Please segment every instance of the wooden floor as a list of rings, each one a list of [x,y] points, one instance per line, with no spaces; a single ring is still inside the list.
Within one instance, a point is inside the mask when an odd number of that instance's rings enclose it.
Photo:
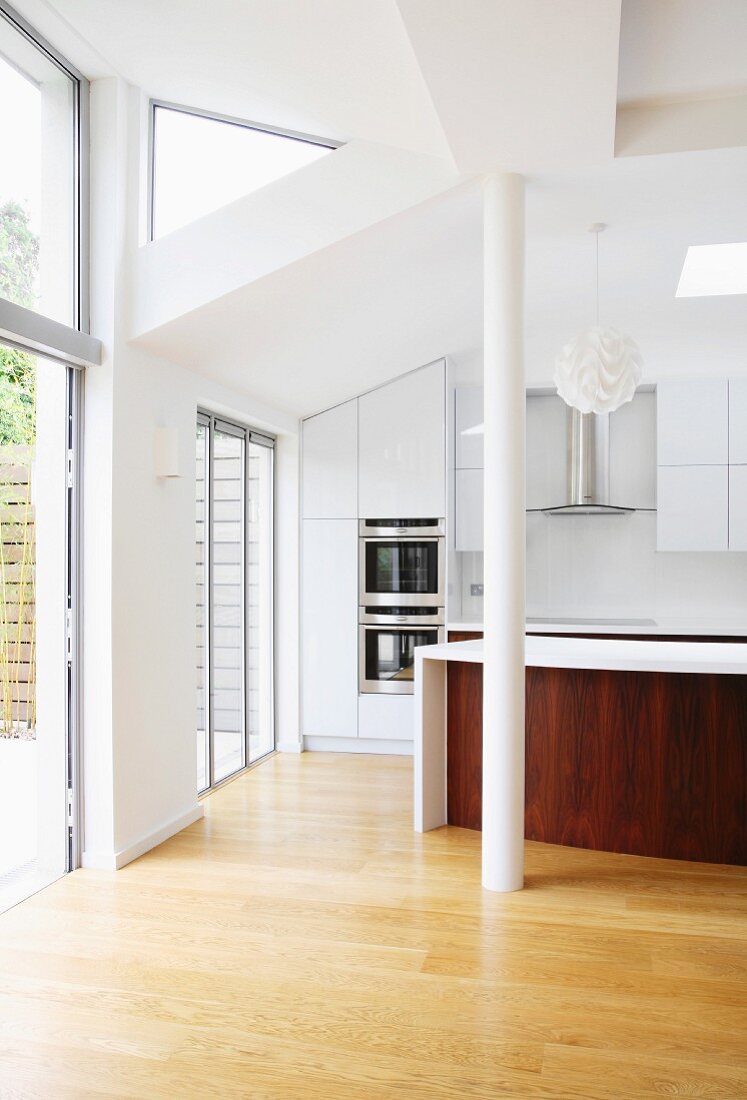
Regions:
[[[0,1097],[10,1097],[277,1098],[438,1100],[442,1098],[526,1098],[747,1097],[747,869],[678,863],[527,844],[527,889],[508,896],[489,895],[479,887],[479,834],[449,827],[419,837],[411,830],[411,762],[403,758],[309,754],[275,757],[206,800],[207,818],[118,873],[78,871],[0,918]]]

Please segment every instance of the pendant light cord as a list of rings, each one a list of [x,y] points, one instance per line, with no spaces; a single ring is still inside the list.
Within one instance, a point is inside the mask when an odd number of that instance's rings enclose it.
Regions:
[[[596,328],[600,327],[600,231],[597,230],[594,234],[596,241]]]

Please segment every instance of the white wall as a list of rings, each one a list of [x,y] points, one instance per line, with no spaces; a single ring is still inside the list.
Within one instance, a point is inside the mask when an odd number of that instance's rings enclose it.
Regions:
[[[194,443],[196,409],[201,406],[278,434],[277,482],[279,523],[277,648],[296,652],[297,546],[286,534],[297,520],[297,421],[241,394],[136,348],[125,339],[128,258],[137,243],[143,145],[141,96],[114,78],[92,84],[92,331],[105,342],[105,364],[87,372],[85,402],[84,485],[84,864],[116,867],[200,815],[196,792],[195,548]],[[153,471],[153,435],[157,425],[177,428],[182,478],[158,480]],[[296,669],[283,661],[279,686],[278,738],[287,743],[298,739]]]

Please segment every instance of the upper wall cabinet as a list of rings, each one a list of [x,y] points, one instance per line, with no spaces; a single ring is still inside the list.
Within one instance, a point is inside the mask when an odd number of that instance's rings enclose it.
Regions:
[[[568,493],[567,460],[568,436],[568,408],[558,395],[528,394],[526,405],[526,509],[539,509],[564,503]]]
[[[747,465],[747,379],[737,379],[729,381],[729,463],[733,465]]]
[[[305,420],[303,426],[302,514],[304,518],[333,519],[358,518],[358,418],[357,398]]]
[[[632,400],[610,415],[610,451],[609,458],[610,480],[610,499],[612,503],[639,509],[657,509],[656,395],[652,392],[638,392]]]
[[[456,388],[455,399],[456,445],[455,462],[456,469],[482,469],[484,464],[483,445],[483,431],[476,432],[472,429],[481,428],[484,420],[483,411],[483,386],[464,386]]]
[[[692,552],[725,551],[729,548],[729,469],[726,465],[721,466],[704,464],[688,466],[659,466],[658,475],[657,550],[662,551],[688,551]]]
[[[445,516],[446,364],[443,360],[408,374],[359,398],[359,513],[361,518],[440,518]]]
[[[725,379],[704,381],[661,381],[657,388],[657,461],[659,466],[700,465],[726,465],[729,461],[728,432],[729,410],[729,384]]]

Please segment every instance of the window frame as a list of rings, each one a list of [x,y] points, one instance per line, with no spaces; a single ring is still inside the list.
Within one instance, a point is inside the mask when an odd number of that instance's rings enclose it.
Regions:
[[[155,221],[156,130],[156,109],[168,110],[263,133],[325,148],[334,151],[345,143],[336,139],[326,138],[276,126],[258,123],[250,120],[159,99],[151,98],[148,105],[148,154],[147,177],[147,242],[151,243],[159,239],[154,235]]]
[[[103,354],[102,342],[90,336],[90,239],[89,234],[90,188],[89,134],[90,84],[83,74],[5,0],[0,0],[0,17],[72,81],[72,194],[71,225],[73,241],[72,325],[65,324],[0,297],[0,343],[58,363],[67,370],[66,405],[67,434],[66,567],[67,608],[65,625],[67,680],[65,713],[67,756],[67,872],[80,866],[82,846],[81,761],[82,677],[82,605],[81,592],[82,542],[82,414],[84,366],[102,364]]]
[[[89,229],[89,114],[90,86],[86,77],[11,6],[4,0],[0,0],[0,18],[4,18],[34,47],[71,80],[73,92],[73,201],[72,220],[73,242],[73,322],[71,326],[62,325],[59,327],[73,333],[90,333],[90,293],[89,272],[90,252]],[[80,362],[73,361],[67,348],[62,344],[57,348],[58,356],[50,355],[49,349],[41,354],[60,359],[72,366],[81,366]],[[86,362],[100,362],[100,357],[96,360],[96,348],[81,344]],[[59,324],[28,309],[32,317],[40,317],[48,326]],[[37,354],[32,347],[23,348]],[[12,305],[5,299],[0,299],[4,304]],[[28,326],[34,328],[29,319]]]
[[[205,623],[204,709],[207,745],[207,786],[197,790],[197,797],[201,799],[266,760],[277,751],[275,649],[275,585],[276,563],[275,555],[276,475],[275,462],[277,439],[273,434],[227,418],[202,406],[196,408],[195,426],[202,425],[206,429],[205,514]],[[243,722],[243,765],[220,780],[214,780],[214,728],[212,690],[214,653],[213,636],[213,542],[212,535],[214,498],[213,475],[214,434],[216,430],[241,439],[244,445],[243,454],[242,550],[243,558],[242,642],[243,682],[242,718]],[[271,513],[269,519],[271,575],[269,599],[272,612],[268,643],[271,663],[268,704],[271,712],[272,747],[255,760],[250,760],[249,677],[248,645],[249,633],[249,556],[247,552],[250,449],[251,442],[267,448],[272,455]]]

